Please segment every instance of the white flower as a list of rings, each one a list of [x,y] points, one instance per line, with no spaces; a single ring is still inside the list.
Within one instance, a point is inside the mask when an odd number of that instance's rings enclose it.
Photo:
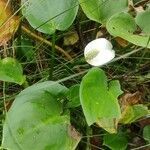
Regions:
[[[104,38],[101,38],[94,40],[89,43],[88,44],[85,48],[84,53],[85,59],[90,65],[95,66],[101,66],[107,63],[112,60],[115,56],[115,52],[112,48],[112,44],[106,39]]]

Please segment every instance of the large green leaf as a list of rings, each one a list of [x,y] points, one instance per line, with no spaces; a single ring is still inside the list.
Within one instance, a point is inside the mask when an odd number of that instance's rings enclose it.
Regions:
[[[70,124],[70,119],[68,113],[62,115],[62,106],[59,100],[58,102],[59,95],[63,95],[68,89],[57,83],[48,81],[41,83],[37,84],[30,87],[21,92],[16,98],[12,106],[6,116],[6,119],[4,124],[3,133],[2,147],[7,149],[16,150],[30,150],[34,149],[39,150],[51,150],[49,149],[58,150],[67,150],[65,149],[71,150],[75,149],[80,139],[80,136]]]
[[[122,133],[120,132],[116,134],[109,134],[107,133],[108,134],[104,135],[103,141],[104,139],[103,145],[107,146],[108,147],[112,150],[125,150],[127,147],[128,143],[127,138],[125,133]]]
[[[138,13],[135,19],[135,20],[137,24],[142,30],[143,32],[150,35],[150,9],[146,9],[148,10]]]
[[[29,22],[31,26],[41,32],[50,34],[54,33],[56,29],[60,30],[64,30],[68,28],[73,22],[76,16],[78,9],[78,0],[28,0],[28,3],[26,0],[22,0],[22,6],[24,6],[22,11],[23,13],[23,14]]]
[[[79,0],[81,6],[85,14],[86,14],[89,19],[96,21],[100,23],[104,23],[105,24],[108,18],[109,18],[113,15],[119,12],[121,12],[127,9],[128,4],[128,0]]]
[[[132,33],[135,31],[136,27],[135,21],[133,17],[127,13],[123,12],[112,16],[108,21],[106,25],[106,27],[109,33],[112,35],[117,37],[117,36],[122,38],[134,44],[139,46],[146,47],[150,48],[149,36],[147,35],[136,35]]]
[[[92,68],[83,78],[81,83],[80,90],[80,99],[84,114],[86,118],[88,125],[93,125],[91,124],[96,123],[103,128],[109,132],[113,133],[116,132],[116,120],[117,120],[121,117],[121,113],[120,108],[117,97],[121,94],[122,94],[122,92],[120,88],[120,85],[118,81],[111,81],[108,85],[107,80],[107,78],[103,70],[102,70],[98,68]]]
[[[25,79],[25,76],[23,74],[23,70],[21,65],[17,60],[13,58],[7,57],[8,58],[1,59],[0,62],[0,80],[8,82],[12,82],[15,83],[20,84],[20,85],[24,83]]]

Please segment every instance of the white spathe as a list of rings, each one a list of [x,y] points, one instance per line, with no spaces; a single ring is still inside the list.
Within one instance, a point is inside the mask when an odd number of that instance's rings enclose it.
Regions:
[[[107,39],[103,38],[98,38],[100,39],[96,39],[87,44],[87,46],[85,48],[84,53],[85,59],[90,65],[95,66],[101,66],[107,63],[112,60],[115,56],[115,52],[112,48],[114,47],[112,45]]]

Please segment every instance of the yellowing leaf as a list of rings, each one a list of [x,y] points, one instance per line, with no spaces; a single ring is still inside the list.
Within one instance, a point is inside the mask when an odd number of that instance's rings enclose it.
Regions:
[[[0,3],[0,9],[1,7],[0,12],[0,46],[4,45],[10,40],[12,36],[16,31],[18,27],[19,23],[19,18],[17,16],[13,16],[13,15],[11,11],[10,7],[7,3],[7,1],[3,0],[1,0]]]
[[[122,113],[121,114],[121,119],[119,121],[120,123],[127,124],[131,123],[144,116],[148,114],[149,113],[148,111],[148,107],[143,105],[144,104],[138,104],[142,102],[141,93],[137,91],[138,92],[132,93],[134,94],[128,93],[124,94],[120,99],[120,105]]]
[[[145,106],[142,104],[139,104],[131,106],[130,105],[126,107],[122,113],[122,116],[120,120],[119,121],[120,123],[125,124],[129,124],[139,119],[144,116],[148,115],[149,113],[147,106]]]
[[[107,118],[102,118],[101,120],[100,118],[98,122],[97,120],[97,124],[101,127],[103,128],[108,132],[112,134],[115,133],[117,133],[117,128],[119,120],[120,119],[115,119],[109,118],[111,119]]]

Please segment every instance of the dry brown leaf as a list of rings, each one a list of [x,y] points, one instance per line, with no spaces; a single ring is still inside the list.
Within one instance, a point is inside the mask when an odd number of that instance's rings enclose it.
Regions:
[[[132,0],[128,0],[128,6],[129,10],[133,10],[134,9],[134,5]]]
[[[73,126],[69,125],[68,128],[68,134],[74,139],[78,141],[80,141],[81,137],[81,134],[77,131],[76,130]]]
[[[141,6],[137,7],[134,7],[135,12],[138,13],[145,11],[143,10],[145,9]]]
[[[116,37],[115,39],[118,44],[123,47],[126,47],[128,45],[128,41],[125,40],[119,37]]]
[[[148,118],[145,118],[138,121],[140,122],[138,122],[141,128],[143,128],[148,125],[150,125],[150,118],[146,117]]]
[[[0,9],[1,7],[0,12],[0,46],[5,45],[6,45],[6,44],[11,38],[14,34],[18,28],[19,24],[19,17],[15,16],[11,16],[13,15],[11,11],[11,9],[9,5],[8,3],[7,5],[7,1],[3,0],[0,0]]]
[[[128,106],[129,106],[141,103],[142,102],[141,93],[138,91],[132,94],[133,93],[126,93],[119,99],[120,105],[122,111]]]
[[[102,31],[98,31],[96,35],[96,39],[99,38],[103,37],[104,35]]]

